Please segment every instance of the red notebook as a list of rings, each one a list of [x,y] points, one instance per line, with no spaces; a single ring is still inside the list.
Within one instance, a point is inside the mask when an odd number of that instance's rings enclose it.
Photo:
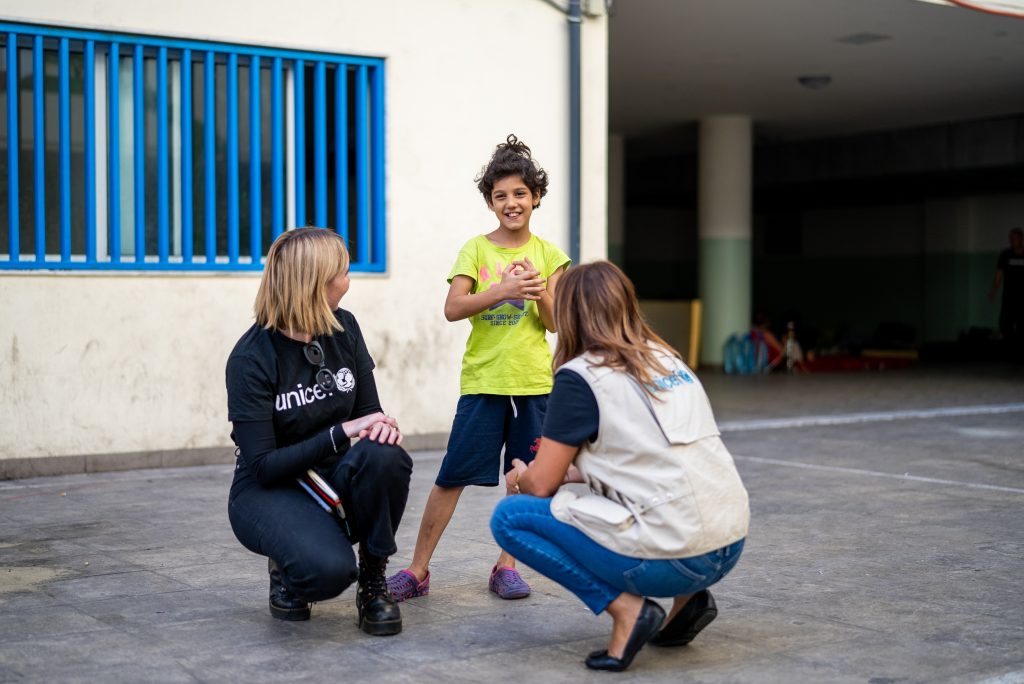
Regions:
[[[314,469],[308,469],[305,478],[296,478],[299,485],[317,501],[324,510],[337,516],[345,528],[347,534],[351,535],[341,498],[329,484]]]

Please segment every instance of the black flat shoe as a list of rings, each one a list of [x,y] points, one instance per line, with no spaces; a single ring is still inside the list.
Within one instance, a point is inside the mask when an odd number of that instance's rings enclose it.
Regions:
[[[655,602],[645,599],[639,615],[627,641],[621,659],[609,655],[606,650],[592,652],[585,660],[586,667],[593,670],[622,671],[629,667],[636,655],[641,649],[658,631],[665,618],[665,611]]]
[[[697,635],[701,631],[716,618],[718,613],[715,601],[708,590],[702,590],[694,595],[668,624],[649,642],[653,645],[662,647],[681,646],[690,643]]]
[[[291,621],[304,621],[310,619],[310,607],[308,602],[289,591],[283,583],[279,566],[272,559],[268,559],[268,570],[270,578],[269,609],[272,617],[280,620]]]

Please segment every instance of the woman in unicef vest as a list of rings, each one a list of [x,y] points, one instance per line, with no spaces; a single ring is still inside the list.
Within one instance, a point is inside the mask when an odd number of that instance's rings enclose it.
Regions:
[[[749,520],[748,498],[731,456],[721,441],[705,391],[691,369],[643,320],[631,281],[610,262],[597,262],[569,269],[558,286],[555,309],[558,337],[554,363],[557,369],[537,457],[529,466],[517,461],[511,478],[521,495],[500,502],[491,520],[492,531],[499,544],[518,559],[575,593],[595,614],[607,610],[614,620],[608,647],[590,654],[584,663],[591,669],[618,671],[626,669],[643,645],[677,646],[689,643],[718,613],[709,589],[735,566],[743,547]],[[570,481],[588,484],[589,494],[561,487]],[[674,598],[668,614],[649,597]]]

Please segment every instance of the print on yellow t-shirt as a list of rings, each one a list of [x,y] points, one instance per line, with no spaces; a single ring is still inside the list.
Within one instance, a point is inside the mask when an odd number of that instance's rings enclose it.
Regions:
[[[469,318],[472,327],[463,359],[460,394],[537,395],[549,393],[552,387],[551,352],[535,301],[521,300],[505,300]],[[473,294],[488,290],[500,283],[502,270],[513,261],[529,258],[545,280],[560,267],[567,267],[570,261],[567,255],[553,244],[534,235],[522,247],[508,248],[494,245],[482,234],[468,241],[462,248],[448,277],[449,284],[458,274],[474,279]]]

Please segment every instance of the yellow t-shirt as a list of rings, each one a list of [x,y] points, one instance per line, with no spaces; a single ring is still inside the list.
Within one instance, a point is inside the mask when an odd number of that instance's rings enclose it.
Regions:
[[[461,394],[540,395],[550,393],[552,385],[551,352],[535,300],[506,300],[469,318],[472,326],[463,360],[461,378]],[[510,248],[496,246],[482,234],[471,239],[462,247],[447,279],[449,283],[459,274],[473,279],[472,295],[487,290],[500,283],[502,270],[512,261],[528,257],[545,279],[561,267],[567,267],[570,261],[567,255],[555,245],[534,235],[522,247]]]

